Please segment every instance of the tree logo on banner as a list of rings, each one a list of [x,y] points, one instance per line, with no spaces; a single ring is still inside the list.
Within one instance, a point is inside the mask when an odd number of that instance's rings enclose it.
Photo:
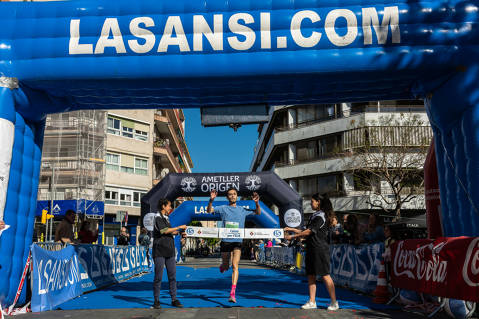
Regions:
[[[261,179],[259,176],[255,175],[249,175],[251,176],[247,176],[245,181],[246,187],[248,190],[253,191],[258,190],[261,186]]]
[[[186,177],[181,180],[181,182],[182,190],[185,192],[193,192],[197,186],[196,179],[192,177]]]

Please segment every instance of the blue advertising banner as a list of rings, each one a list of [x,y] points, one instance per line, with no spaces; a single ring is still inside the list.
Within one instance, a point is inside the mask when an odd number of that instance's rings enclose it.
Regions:
[[[75,211],[80,214],[84,214],[86,211],[86,215],[104,216],[104,202],[100,201],[93,201],[82,199],[76,200],[53,200],[53,207],[52,211],[54,216],[64,216],[67,210],[71,209]],[[47,200],[42,200],[37,202],[36,216],[41,216],[44,209],[50,212],[51,201]]]
[[[384,250],[384,243],[375,244],[355,246],[349,245],[330,245],[331,269],[331,276],[337,285],[350,287],[366,293],[371,292],[376,288],[380,264]],[[260,263],[282,268],[296,265],[298,273],[305,274],[305,252],[296,247],[273,247],[269,248],[263,247],[258,249],[258,262]],[[297,259],[299,253],[301,258]]]
[[[107,285],[125,280],[132,276],[149,270],[145,247],[139,246],[118,247],[114,246],[90,245],[75,245],[74,249],[77,253],[80,266],[81,285],[84,293],[85,292],[100,288]]]
[[[380,264],[384,250],[384,243],[356,246],[348,245],[330,245],[331,257],[331,275],[335,283],[339,285],[346,286],[365,292],[372,292],[376,287]]]
[[[31,304],[33,312],[51,310],[58,305],[64,302],[82,294],[79,263],[76,252],[72,246],[68,246],[59,251],[51,251],[45,250],[34,244],[31,248],[33,260],[32,296],[32,300]]]

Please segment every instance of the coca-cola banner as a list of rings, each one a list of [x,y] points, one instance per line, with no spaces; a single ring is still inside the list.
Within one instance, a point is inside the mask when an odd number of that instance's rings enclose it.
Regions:
[[[451,238],[439,238],[435,240],[422,239],[401,241],[392,245],[391,252],[392,269],[391,274],[391,283],[393,287],[407,289],[438,296],[470,301],[479,302],[479,237],[455,237]]]

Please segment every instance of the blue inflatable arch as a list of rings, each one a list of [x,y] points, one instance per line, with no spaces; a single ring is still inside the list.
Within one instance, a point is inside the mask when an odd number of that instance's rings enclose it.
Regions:
[[[92,108],[113,109],[125,108],[190,107],[220,105],[318,103],[424,98],[435,135],[444,232],[446,236],[477,235],[479,227],[479,128],[478,1],[442,1],[408,0],[387,1],[347,0],[341,2],[328,0],[238,0],[114,1],[89,1],[0,3],[0,149],[0,215],[11,228],[0,237],[0,301],[9,305],[13,300],[31,242],[41,155],[43,120],[48,113]]]
[[[145,214],[155,214],[158,210],[157,206],[159,199],[166,198],[172,201],[179,197],[189,197],[193,196],[202,197],[209,197],[210,193],[213,189],[217,191],[219,196],[226,196],[228,188],[233,188],[237,190],[238,196],[251,196],[253,192],[257,192],[261,198],[265,199],[277,206],[279,210],[279,226],[298,227],[303,224],[303,217],[302,200],[298,193],[294,190],[283,180],[279,176],[272,172],[234,172],[232,173],[171,173],[167,175],[145,195],[141,198],[141,215],[143,221]],[[274,227],[277,223],[270,218],[269,214],[259,217],[258,221],[263,225],[270,225],[267,227]]]
[[[218,221],[222,219],[218,213],[207,214],[206,211],[208,205],[208,201],[186,201],[179,205],[170,216],[170,222],[172,226],[187,225],[192,221]],[[279,219],[264,203],[260,201],[261,212],[260,216],[255,214],[246,217],[246,221],[251,221],[261,228],[279,228],[280,224]],[[251,200],[241,200],[237,201],[237,206],[242,206],[248,209],[254,210],[256,206],[255,202]],[[176,259],[179,260],[181,255],[180,235],[176,236],[175,235]],[[228,205],[228,201],[213,201],[213,207],[224,205]]]

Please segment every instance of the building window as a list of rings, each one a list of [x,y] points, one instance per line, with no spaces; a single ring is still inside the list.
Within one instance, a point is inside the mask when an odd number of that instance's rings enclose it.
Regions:
[[[143,131],[135,129],[135,139],[142,141],[147,141],[148,139],[148,132]]]
[[[112,116],[108,116],[107,123],[107,133],[120,136],[120,135],[127,138],[133,138],[142,141],[148,141],[148,133],[150,128],[148,124],[139,123],[131,120],[117,118]]]
[[[120,155],[116,154],[108,153],[106,155],[106,168],[110,170],[119,171]]]
[[[113,134],[116,135],[120,135],[120,120],[112,117],[108,117],[107,122],[107,133]]]
[[[105,192],[105,204],[116,205],[118,205],[118,193],[117,191],[107,190]]]
[[[139,158],[135,158],[135,174],[144,175],[148,175],[148,160]]]
[[[133,128],[128,127],[124,126],[122,128],[122,136],[130,138],[133,138]]]
[[[134,168],[132,167],[121,166],[121,172],[133,174],[134,172]]]
[[[145,191],[130,189],[115,188],[111,187],[107,187],[105,191],[105,204],[125,206],[141,207],[141,199],[146,193]]]
[[[125,190],[127,191],[121,190],[120,191],[120,205],[123,206],[131,206],[132,204],[132,196],[131,191]]]
[[[147,193],[143,192],[139,192],[135,191],[133,193],[133,206],[138,207],[142,206],[141,205],[141,198]]]

